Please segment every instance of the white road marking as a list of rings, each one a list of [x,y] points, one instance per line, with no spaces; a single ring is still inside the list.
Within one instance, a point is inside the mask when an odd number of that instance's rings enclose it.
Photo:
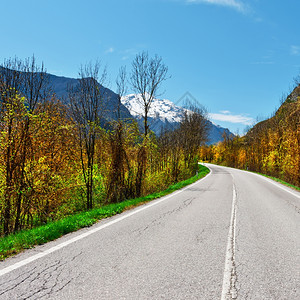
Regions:
[[[12,265],[0,270],[0,277],[10,272],[28,264],[34,261],[52,253],[66,246],[82,239],[90,235],[106,228],[112,225],[130,217],[136,214],[149,208],[159,204],[164,201],[178,194],[195,185],[199,183],[199,181],[196,182],[180,190],[153,202],[131,212],[123,215],[115,219],[96,228],[90,230],[86,232],[59,244],[53,247],[32,256],[26,259],[20,261]],[[209,174],[200,180],[201,182],[210,176],[212,172],[211,173],[211,169]]]
[[[231,300],[237,298],[237,291],[235,285],[236,280],[235,257],[236,233],[236,204],[237,198],[235,186],[233,184],[233,195],[231,215],[230,225],[229,230],[227,244],[225,262],[223,281],[222,292],[221,300]]]
[[[213,164],[211,165],[222,168],[226,168],[231,169],[237,171],[244,172],[248,174],[251,174],[260,178],[279,188],[292,195],[300,199],[300,194],[299,192],[282,184],[272,179],[256,173],[254,172],[248,171],[230,167],[221,166]],[[204,166],[208,167],[209,163]]]
[[[269,178],[262,175],[251,172],[246,172],[248,173],[256,176],[259,177],[281,189],[288,193],[289,193],[294,196],[300,199],[300,194],[299,191],[297,195],[297,191],[294,191],[275,181]]]

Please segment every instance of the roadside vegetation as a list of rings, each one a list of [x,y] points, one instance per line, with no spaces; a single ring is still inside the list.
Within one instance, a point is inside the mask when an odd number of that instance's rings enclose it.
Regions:
[[[209,169],[202,165],[199,165],[199,169],[196,175],[188,179],[169,186],[168,188],[162,191],[151,194],[141,197],[124,201],[119,203],[114,203],[97,208],[72,215],[53,222],[48,222],[47,224],[31,229],[19,231],[18,233],[9,235],[0,239],[0,261],[10,256],[18,253],[25,249],[31,248],[36,245],[40,245],[58,238],[65,234],[75,231],[81,228],[90,226],[102,219],[113,216],[122,212],[150,201],[164,196],[195,182],[205,176],[209,173]]]
[[[281,106],[272,117],[255,125],[245,136],[235,136],[237,137],[224,136],[223,142],[209,147],[204,145],[201,149],[200,156],[203,160],[219,164],[261,173],[278,179],[288,183],[293,186],[300,187],[300,85],[297,81],[297,85],[291,94],[283,101]]]
[[[132,64],[132,69],[127,76],[126,68],[121,68],[117,81],[118,102],[110,116],[107,110],[109,106],[102,87],[105,83],[106,72],[97,61],[80,67],[78,85],[69,87],[67,99],[59,99],[52,91],[44,65],[38,66],[34,57],[23,61],[16,58],[5,60],[0,69],[0,235],[2,246],[5,240],[13,253],[18,248],[26,248],[81,227],[91,225],[94,221],[120,212],[125,208],[137,203],[130,199],[139,198],[138,202],[147,200],[146,196],[162,191],[175,184],[194,176],[198,172],[199,146],[204,143],[207,137],[207,126],[205,111],[198,107],[190,107],[190,111],[183,116],[180,126],[172,132],[162,132],[161,136],[156,136],[149,130],[148,115],[152,101],[157,94],[162,83],[168,79],[167,68],[159,56],[149,57],[148,53],[144,52],[137,55]],[[120,101],[127,88],[128,81],[134,91],[142,95],[144,127],[140,128],[134,120],[122,118]],[[24,246],[18,246],[15,238],[19,233],[33,242],[24,242]],[[52,226],[58,229],[51,233]],[[32,228],[36,231],[25,231]]]
[[[283,185],[287,186],[295,190],[300,191],[300,187],[298,186],[293,185],[282,180],[278,178],[270,176],[260,173],[257,174],[259,174],[266,177],[271,179],[277,182],[282,184]]]

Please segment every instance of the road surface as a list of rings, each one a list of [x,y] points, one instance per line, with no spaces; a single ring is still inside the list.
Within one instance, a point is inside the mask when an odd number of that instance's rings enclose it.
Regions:
[[[0,299],[135,299],[222,299],[275,299],[300,300],[300,193],[258,175],[233,169],[210,165],[211,172],[207,177],[182,190],[112,218],[104,220],[93,226],[68,235],[42,246],[39,246],[0,263]]]

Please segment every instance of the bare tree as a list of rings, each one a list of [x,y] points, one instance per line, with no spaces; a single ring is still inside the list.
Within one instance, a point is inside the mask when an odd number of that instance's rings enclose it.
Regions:
[[[25,60],[23,71],[22,73],[24,77],[24,81],[23,85],[22,94],[26,99],[26,103],[27,109],[31,112],[36,109],[37,104],[49,100],[51,93],[51,89],[49,85],[49,76],[46,72],[43,62],[40,67],[37,65],[36,60],[34,56],[31,57]]]
[[[94,64],[90,63],[82,66],[79,72],[79,76],[80,78],[78,84],[74,87],[69,87],[69,96],[72,114],[78,128],[81,165],[86,188],[86,203],[87,209],[91,209],[93,206],[93,178],[94,168],[95,144],[101,121],[104,117],[104,109],[103,105],[104,91],[100,85],[105,81],[106,75],[106,70],[105,68],[99,78],[100,64],[98,61]]]
[[[300,84],[300,74],[298,75],[294,78],[294,83],[295,87],[299,86]]]
[[[108,180],[108,198],[113,202],[117,202],[122,201],[125,197],[126,193],[125,178],[125,168],[130,169],[126,152],[124,145],[125,141],[124,132],[124,124],[121,118],[121,98],[125,95],[127,87],[126,86],[126,68],[122,66],[119,70],[119,73],[116,80],[117,92],[118,96],[117,113],[117,121],[113,121],[113,130],[110,135],[110,142],[112,158],[111,160],[110,169]]]
[[[118,99],[117,112],[117,116],[118,122],[121,118],[121,110],[120,112],[121,106],[121,98],[126,95],[127,89],[126,83],[127,77],[126,67],[124,66],[122,66],[119,70],[118,77],[117,75],[116,82]]]
[[[132,70],[130,79],[132,87],[136,93],[140,95],[141,98],[140,103],[143,107],[144,129],[144,141],[142,145],[139,150],[137,159],[138,163],[137,167],[136,180],[135,184],[136,196],[140,196],[142,191],[142,185],[145,174],[147,163],[147,149],[146,147],[149,130],[148,120],[148,116],[153,100],[159,94],[157,94],[161,84],[167,79],[167,75],[168,69],[162,61],[162,58],[156,55],[151,59],[146,51],[141,53],[136,55],[136,56],[132,63]]]
[[[180,124],[179,133],[184,154],[184,158],[186,166],[190,167],[193,162],[194,158],[196,158],[199,147],[205,143],[207,139],[208,133],[208,123],[206,115],[207,115],[206,109],[200,106],[191,105],[185,112],[183,116]]]
[[[153,100],[157,95],[161,83],[167,79],[168,67],[162,62],[162,58],[156,55],[151,59],[146,51],[141,53],[136,55],[136,56],[132,63],[131,84],[136,93],[140,94],[141,98],[141,103],[144,112],[143,116],[144,120],[144,132],[145,138],[149,131],[148,120],[148,116]]]
[[[5,62],[0,66],[0,90],[1,104],[1,108],[3,109],[5,104],[9,98],[13,98],[17,93],[17,92],[21,90],[23,77],[21,72],[20,72],[23,68],[23,61],[15,57],[16,58],[11,58],[3,61]]]

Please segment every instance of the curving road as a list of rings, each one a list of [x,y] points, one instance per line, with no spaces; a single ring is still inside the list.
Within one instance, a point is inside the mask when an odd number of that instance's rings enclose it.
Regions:
[[[27,251],[17,256],[0,263],[0,299],[143,299],[252,299],[281,299],[296,300],[300,298],[300,193],[283,186],[263,177],[247,172],[213,165],[209,165],[211,172],[207,177],[182,190],[112,218],[100,222],[96,225]]]

